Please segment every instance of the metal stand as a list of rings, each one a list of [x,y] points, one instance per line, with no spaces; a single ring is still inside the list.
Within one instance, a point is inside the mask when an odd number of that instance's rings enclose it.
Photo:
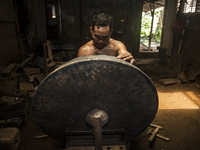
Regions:
[[[94,116],[94,130],[95,144],[95,150],[102,150],[102,131],[101,120],[100,119],[102,118],[98,117],[100,118],[95,118]]]
[[[66,128],[66,149],[63,150],[76,150],[77,148],[80,150],[86,150],[84,149],[91,150],[106,150],[110,149],[121,150],[126,150],[125,143],[126,142],[122,142],[123,137],[124,133],[124,129],[119,127],[105,127],[103,130],[102,128],[108,121],[108,115],[105,111],[97,109],[94,109],[87,113],[87,114],[85,118],[86,123],[94,128],[93,129],[92,131],[91,128],[85,127],[87,128],[79,127],[81,128],[76,127],[70,128]]]

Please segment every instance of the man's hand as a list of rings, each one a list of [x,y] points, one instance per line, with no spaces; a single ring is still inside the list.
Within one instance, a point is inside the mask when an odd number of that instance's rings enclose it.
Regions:
[[[117,56],[117,58],[119,58],[125,61],[129,61],[132,65],[135,61],[135,60],[132,55],[131,53],[127,52],[124,53]]]

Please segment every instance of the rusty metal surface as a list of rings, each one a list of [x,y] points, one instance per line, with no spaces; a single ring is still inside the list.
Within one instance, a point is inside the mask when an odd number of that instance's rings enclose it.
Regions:
[[[147,128],[154,118],[157,112],[158,106],[158,98],[156,90],[150,79],[140,70],[136,67],[126,62],[115,57],[102,55],[96,56],[87,56],[81,57],[71,60],[47,76],[40,84],[33,98],[32,110],[35,119],[40,128],[47,134],[53,138],[60,141],[65,141],[65,127],[86,127],[85,116],[91,109],[101,109],[107,112],[110,117],[106,126],[119,126],[124,127],[125,130],[124,141],[128,142],[140,134]]]

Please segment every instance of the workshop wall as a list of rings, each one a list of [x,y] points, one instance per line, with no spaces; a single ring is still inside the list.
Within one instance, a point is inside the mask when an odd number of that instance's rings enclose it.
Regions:
[[[60,39],[61,35],[60,34],[60,16],[59,1],[57,0],[47,0],[46,17],[47,15],[47,39],[50,40],[55,40]],[[52,8],[54,8],[55,11],[53,12]]]
[[[132,53],[138,51],[139,47],[139,40],[141,19],[142,7],[142,1],[134,0],[111,0],[109,1],[105,0],[97,1],[89,0],[85,1],[81,0],[77,1],[65,0],[60,0],[62,21],[62,42],[67,43],[75,43],[78,38],[83,37],[91,37],[89,29],[93,15],[99,12],[105,12],[109,14],[114,17],[114,30],[111,38],[122,41],[126,46],[128,50]],[[46,0],[12,0],[14,1],[1,0],[0,11],[0,25],[1,29],[0,33],[0,65],[6,65],[13,62],[18,63],[22,62],[25,58],[24,55],[25,51],[29,53],[35,52],[36,50],[42,51],[42,44],[47,41],[46,12]],[[18,11],[21,6],[23,11]]]
[[[29,49],[28,48],[29,53],[35,52],[38,48],[41,52],[42,44],[45,43],[47,41],[47,37],[46,20],[46,4],[45,0],[27,0],[28,21],[27,34],[27,42]]]
[[[77,37],[80,37],[80,1],[62,0],[60,2],[61,6],[61,10],[62,30],[62,41],[66,43],[75,43]]]
[[[68,43],[74,43],[81,37],[91,37],[89,29],[93,15],[99,12],[104,12],[114,17],[114,30],[112,36],[114,39],[122,41],[130,52],[134,53],[139,50],[140,28],[141,23],[142,5],[142,1],[134,0],[111,0],[109,1],[105,0],[97,1],[91,0],[83,1],[79,1],[61,0],[62,32],[62,38],[63,42]]]
[[[0,9],[0,50],[0,57],[1,55],[0,62],[0,66],[2,67],[7,65],[10,63],[20,63],[22,60],[22,53],[20,49],[19,32],[17,29],[17,20],[15,11],[12,1],[5,0],[1,0]]]
[[[11,1],[5,0],[1,0],[0,11],[0,29],[1,27],[0,34],[0,55],[1,57],[0,62],[0,66],[5,66],[9,64],[10,63],[20,63],[25,59],[24,55],[25,51],[29,53],[35,52],[38,48],[39,46],[42,47],[42,44],[47,41],[46,24],[46,19],[45,0],[33,0],[35,1],[29,0],[16,0]],[[27,10],[27,13],[28,14],[23,14],[23,11],[20,11],[22,7],[26,6],[26,7],[28,7],[23,10]],[[27,42],[27,46],[25,49],[24,40]],[[26,15],[27,15],[27,20],[25,21],[24,19]],[[27,23],[27,25],[23,24]]]
[[[195,13],[193,14],[187,14],[188,18],[190,21],[189,35],[188,36],[187,43],[185,45],[188,51],[188,55],[187,56],[188,62],[195,63],[200,63],[200,13]]]

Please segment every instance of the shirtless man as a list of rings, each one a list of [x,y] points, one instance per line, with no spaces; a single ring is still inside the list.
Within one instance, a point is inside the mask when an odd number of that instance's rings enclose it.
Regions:
[[[135,61],[132,55],[132,54],[127,51],[125,46],[122,42],[115,40],[111,38],[110,37],[112,33],[113,29],[112,27],[113,23],[113,18],[110,16],[104,13],[100,13],[102,14],[95,15],[93,18],[92,23],[92,27],[90,27],[90,31],[92,35],[92,40],[87,43],[81,47],[80,48],[78,52],[78,57],[92,55],[102,55],[117,56],[117,58],[119,58],[129,62],[132,64]]]

